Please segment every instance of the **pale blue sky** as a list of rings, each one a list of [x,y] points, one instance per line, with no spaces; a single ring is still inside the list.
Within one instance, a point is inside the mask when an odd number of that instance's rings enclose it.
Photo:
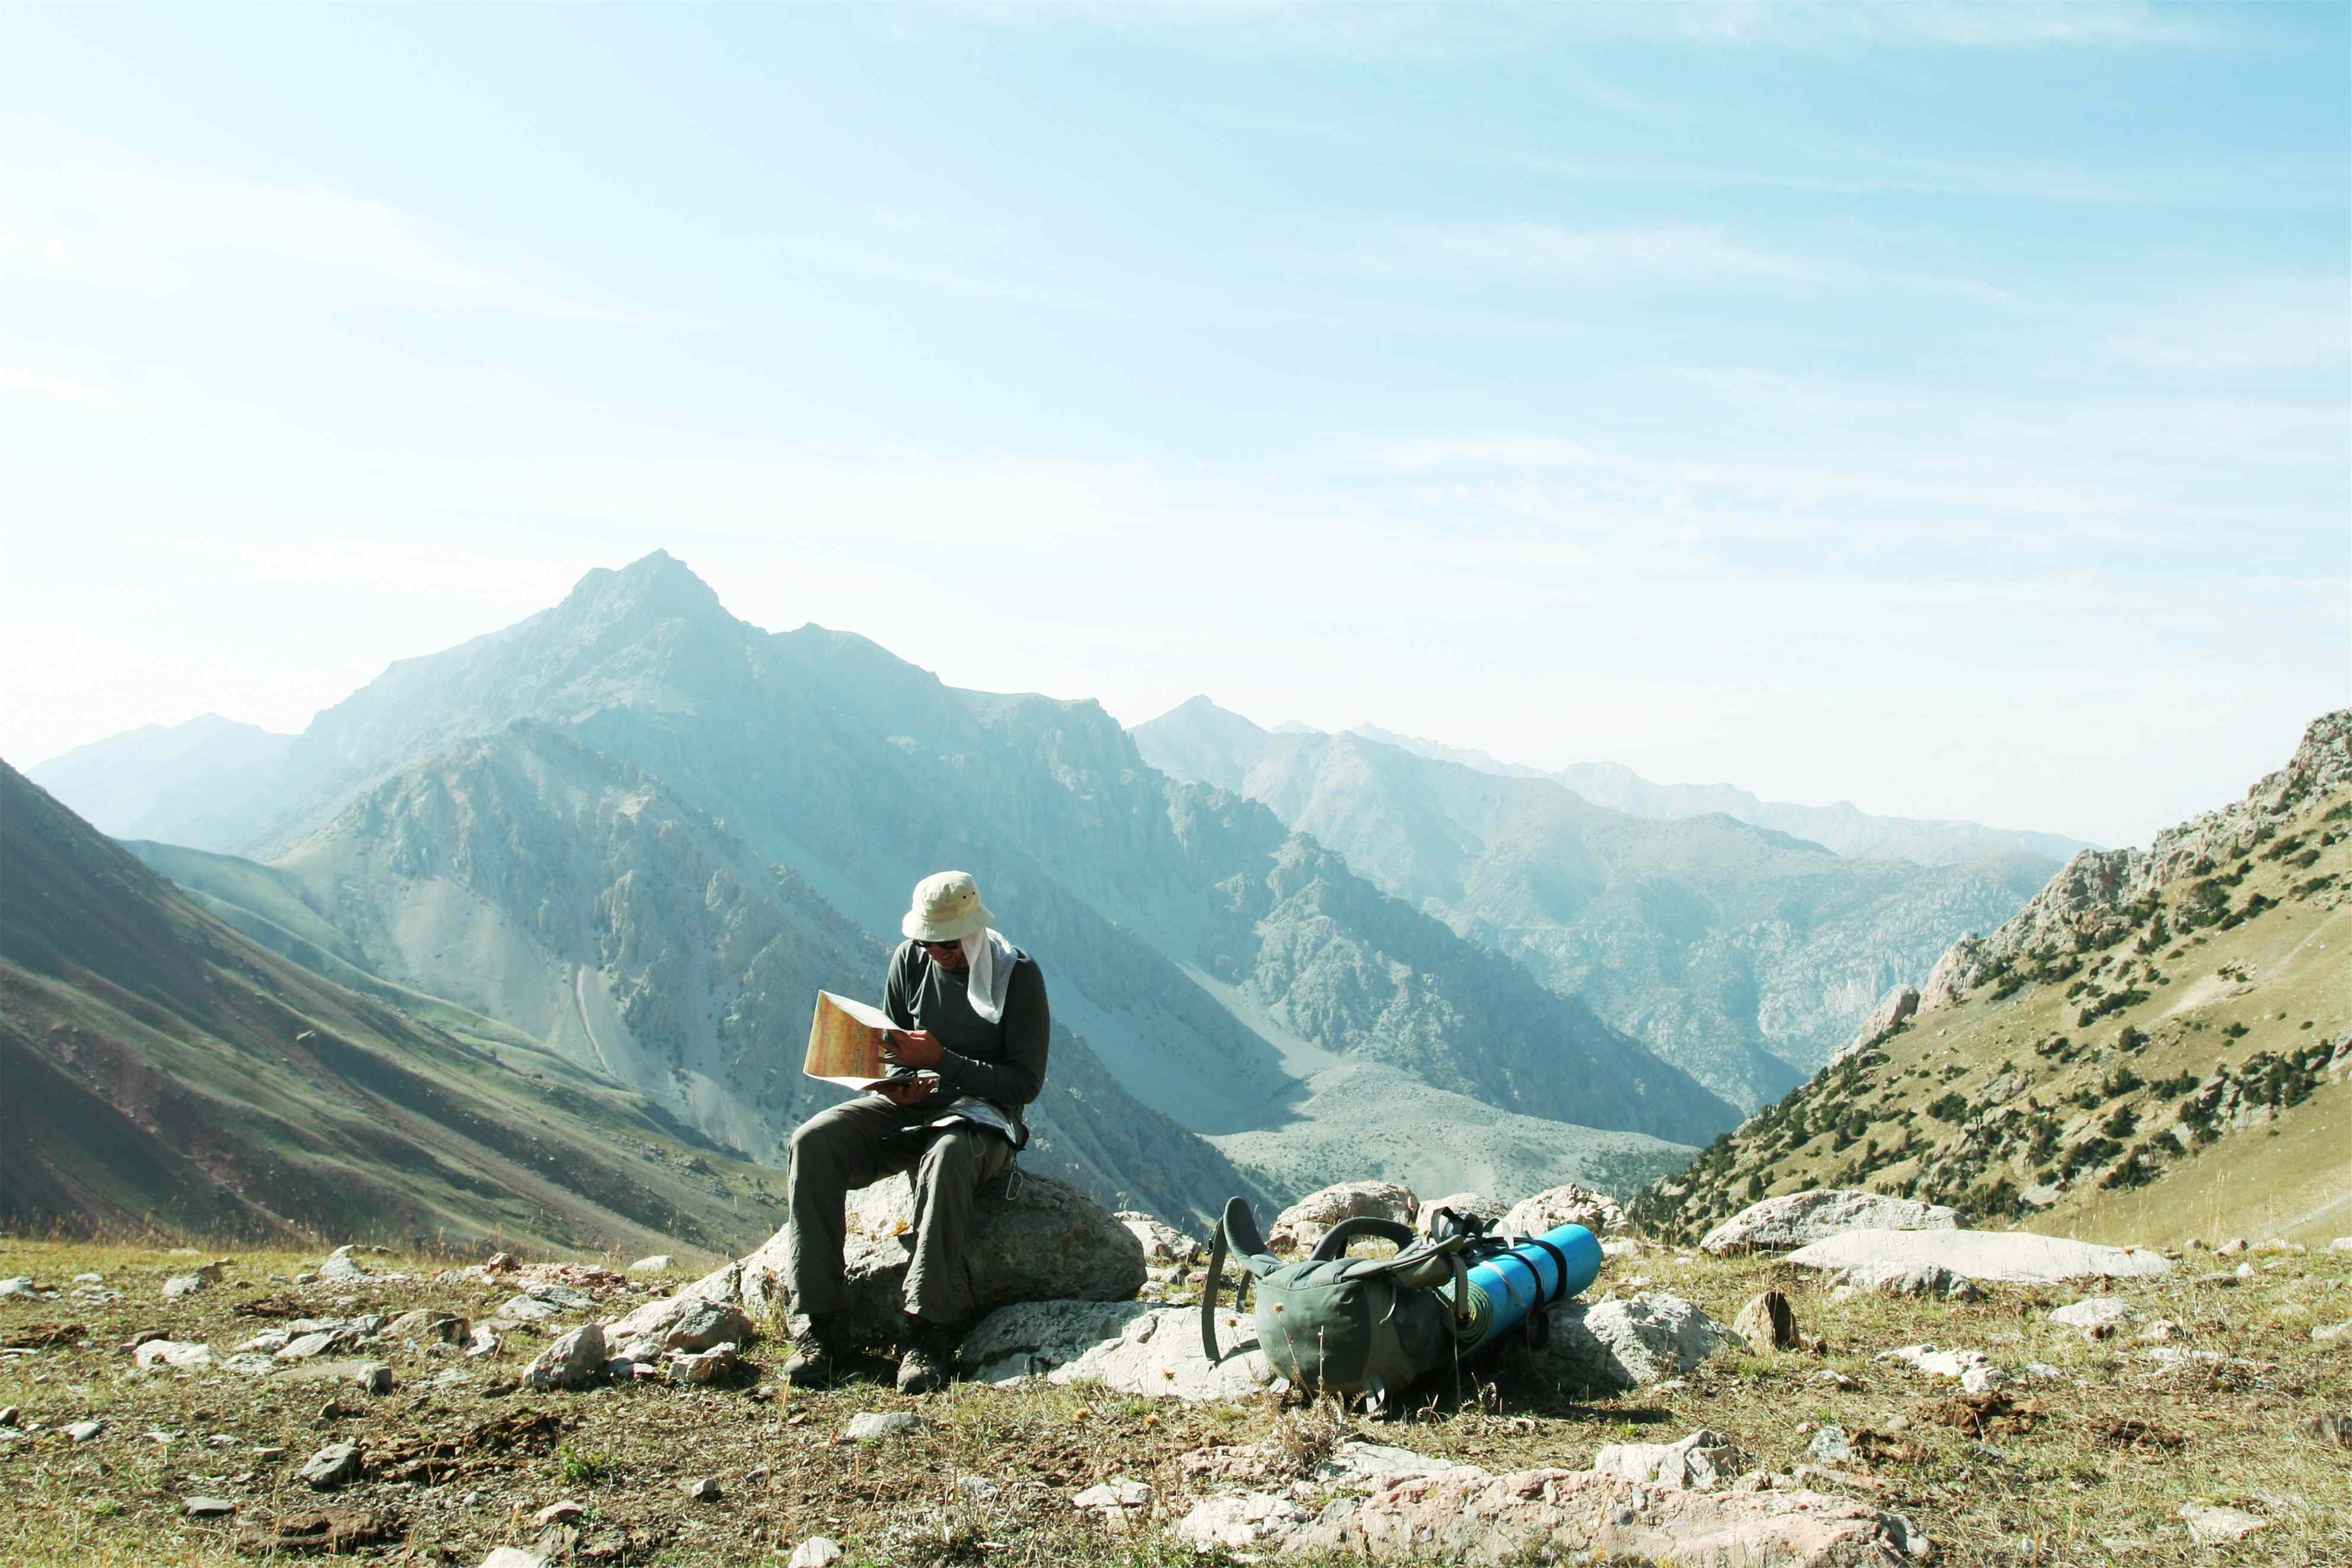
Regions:
[[[0,11],[0,454],[7,516],[0,753],[19,766],[133,724],[214,711],[290,730],[383,667],[529,614],[589,568],[667,547],[753,622],[855,628],[961,684],[1095,696],[1132,722],[1201,690],[1264,721],[1373,722],[1540,764],[1609,756],[1665,781],[1728,779],[1773,797],[1982,819],[2123,842],[2241,792],[2320,710],[2352,701],[2352,476],[2347,7],[179,7]]]

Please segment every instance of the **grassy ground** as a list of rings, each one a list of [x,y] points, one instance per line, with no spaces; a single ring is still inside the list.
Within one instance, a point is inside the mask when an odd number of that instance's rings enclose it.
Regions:
[[[2179,1564],[2352,1563],[2352,1452],[2305,1435],[2314,1416],[2352,1412],[2352,1338],[2315,1343],[2311,1328],[2352,1319],[2352,1255],[2253,1256],[2254,1278],[2229,1288],[2190,1282],[2210,1261],[2193,1252],[2170,1279],[2117,1287],[2143,1314],[2183,1324],[2183,1345],[2258,1363],[2158,1373],[2131,1329],[2102,1343],[2048,1321],[2045,1310],[2091,1290],[1995,1287],[1979,1304],[1830,1298],[1814,1279],[1771,1262],[1650,1258],[1615,1262],[1593,1294],[1670,1289],[1726,1319],[1766,1283],[1790,1289],[1802,1330],[1828,1341],[1827,1353],[1717,1357],[1679,1385],[1592,1401],[1571,1398],[1505,1364],[1468,1394],[1390,1423],[1272,1398],[1192,1407],[1076,1387],[959,1388],[918,1402],[869,1384],[814,1395],[776,1386],[777,1345],[756,1346],[744,1379],[724,1390],[646,1384],[570,1394],[500,1392],[544,1341],[519,1336],[486,1363],[384,1351],[400,1384],[376,1398],[348,1384],[134,1370],[124,1342],[156,1329],[226,1351],[279,1319],[252,1315],[257,1303],[324,1315],[429,1306],[487,1317],[512,1287],[412,1283],[347,1295],[287,1283],[316,1256],[239,1253],[220,1285],[180,1303],[161,1300],[162,1281],[201,1260],[139,1247],[0,1240],[0,1277],[28,1274],[47,1289],[94,1271],[125,1294],[116,1304],[0,1300],[0,1343],[41,1337],[36,1324],[79,1323],[61,1342],[0,1363],[0,1405],[18,1405],[30,1437],[0,1444],[0,1562],[32,1564],[250,1563],[237,1530],[331,1509],[383,1532],[362,1554],[386,1561],[478,1563],[493,1545],[538,1542],[533,1512],[566,1498],[585,1509],[568,1541],[572,1561],[675,1565],[768,1563],[814,1533],[843,1542],[854,1564],[1149,1563],[1181,1556],[1154,1531],[1122,1534],[1072,1508],[1079,1489],[1118,1476],[1151,1483],[1164,1523],[1208,1489],[1185,1457],[1260,1445],[1277,1487],[1350,1433],[1495,1468],[1585,1465],[1604,1442],[1672,1440],[1702,1425],[1728,1435],[1774,1470],[1802,1464],[1815,1423],[1885,1435],[1878,1455],[1836,1485],[1908,1515],[1954,1563]],[[2025,1430],[1972,1434],[1944,1423],[1958,1389],[1870,1356],[1921,1341],[1980,1350],[2014,1372],[2038,1360],[2058,1372],[2010,1391],[2033,1405]],[[385,1468],[427,1461],[405,1481],[377,1477],[331,1495],[310,1492],[295,1471],[329,1441],[356,1442]],[[2199,1499],[2239,1506],[2272,1522],[2242,1544],[2192,1547],[2176,1510]],[[909,1438],[851,1446],[836,1440],[853,1413],[914,1409],[930,1424]],[[184,1519],[184,1500],[202,1493],[236,1503],[234,1521]],[[103,1436],[77,1447],[58,1429],[89,1417],[107,1422]],[[719,1501],[694,1502],[682,1489],[704,1476],[720,1483]],[[972,1475],[1002,1489],[982,1498],[955,1484]],[[1844,1373],[1853,1388],[1811,1384],[1825,1369]],[[654,1287],[617,1295],[613,1312]]]

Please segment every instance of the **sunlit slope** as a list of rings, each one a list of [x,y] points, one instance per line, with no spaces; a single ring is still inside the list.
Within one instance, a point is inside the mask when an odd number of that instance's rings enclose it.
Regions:
[[[0,767],[0,878],[9,891],[0,912],[0,1219],[14,1229],[155,1225],[205,1234],[292,1234],[468,1245],[502,1239],[569,1251],[728,1250],[763,1237],[777,1224],[781,1180],[703,1143],[640,1098],[548,1060],[544,1071],[516,1072],[450,1032],[307,971],[228,929],[3,763]]]
[[[1818,1185],[1862,1186],[1958,1205],[1982,1224],[2030,1222],[2034,1229],[2143,1243],[2255,1233],[2322,1239],[2352,1229],[2352,784],[2344,758],[2347,715],[2315,723],[2295,762],[2241,805],[2170,832],[2137,861],[2072,866],[2011,927],[1946,956],[1924,1008],[1907,1026],[1838,1063],[1642,1195],[1637,1211],[1663,1229],[1692,1235],[1759,1197]],[[2080,889],[2091,873],[2110,882],[2104,900]]]

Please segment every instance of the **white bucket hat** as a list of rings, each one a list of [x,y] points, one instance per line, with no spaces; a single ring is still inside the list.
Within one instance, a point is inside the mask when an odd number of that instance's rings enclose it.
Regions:
[[[978,934],[992,922],[992,913],[982,904],[974,879],[967,871],[952,870],[936,873],[919,881],[913,891],[910,909],[901,921],[902,933],[911,941],[942,942],[960,940]]]

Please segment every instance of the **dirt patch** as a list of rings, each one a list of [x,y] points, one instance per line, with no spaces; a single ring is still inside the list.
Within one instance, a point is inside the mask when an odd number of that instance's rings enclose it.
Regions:
[[[1926,1418],[1939,1425],[1953,1427],[1973,1437],[2024,1436],[2046,1415],[2045,1407],[2036,1399],[2015,1400],[2004,1391],[1996,1389],[1982,1394],[1965,1395],[1932,1405],[1925,1413]]]
[[[404,1531],[398,1517],[384,1510],[331,1509],[276,1516],[268,1520],[248,1521],[238,1530],[237,1545],[242,1551],[262,1554],[342,1554],[400,1540]]]

